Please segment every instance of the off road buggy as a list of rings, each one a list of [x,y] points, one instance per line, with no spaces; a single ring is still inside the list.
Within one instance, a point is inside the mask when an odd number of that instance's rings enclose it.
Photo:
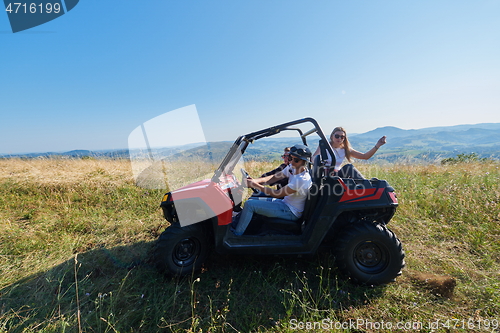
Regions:
[[[241,136],[237,138],[211,179],[203,180],[167,193],[163,198],[161,206],[165,218],[170,224],[157,240],[153,253],[153,259],[159,268],[175,275],[184,275],[201,268],[211,250],[221,254],[254,255],[314,254],[323,245],[328,245],[333,249],[339,270],[357,282],[372,285],[384,284],[393,281],[400,274],[404,264],[404,253],[400,241],[387,225],[395,213],[398,203],[394,190],[385,180],[340,178],[332,174],[324,164],[328,152],[334,157],[333,150],[317,122],[311,118],[304,118]],[[242,157],[249,146],[257,140],[276,135],[288,130],[297,134],[297,143],[307,145],[307,137],[312,134],[319,136],[320,155],[316,156],[310,169],[313,184],[310,189],[302,218],[295,222],[255,215],[244,235],[236,236],[229,230],[233,216],[239,211],[247,189],[245,179],[248,175],[242,167]],[[312,128],[305,133],[298,127]],[[275,151],[281,151],[282,147],[278,146]]]

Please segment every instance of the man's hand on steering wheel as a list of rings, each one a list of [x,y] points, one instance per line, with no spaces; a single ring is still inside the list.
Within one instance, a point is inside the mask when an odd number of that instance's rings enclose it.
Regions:
[[[249,188],[255,193],[259,193],[259,190],[258,190],[254,188],[248,183],[249,181],[253,182],[253,180],[251,176],[242,168],[240,170],[243,176],[242,183],[243,184],[248,188]]]

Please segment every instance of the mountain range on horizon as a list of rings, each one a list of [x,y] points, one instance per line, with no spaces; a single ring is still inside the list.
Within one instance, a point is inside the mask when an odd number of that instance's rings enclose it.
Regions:
[[[387,138],[387,144],[383,146],[377,155],[377,159],[385,158],[390,159],[404,155],[416,158],[427,157],[449,157],[461,153],[476,153],[483,157],[500,158],[500,123],[482,123],[480,124],[469,124],[450,126],[431,127],[419,129],[411,129],[407,130],[392,126],[381,127],[361,134],[348,134],[350,142],[354,149],[361,151],[369,150],[384,134]],[[70,157],[81,158],[85,157],[104,158],[129,158],[129,149],[115,149],[94,151],[88,150],[74,150],[66,152],[53,152],[18,154],[0,154],[0,158],[8,158],[12,157],[23,158],[52,157]],[[261,156],[267,159],[278,157],[281,152],[276,152],[276,146],[280,147],[289,144],[296,144],[295,140],[291,138],[271,138],[264,140],[259,140],[249,147],[248,153],[256,157]],[[212,150],[216,151],[216,155],[225,154],[229,142],[222,144],[215,142],[210,144]],[[159,149],[165,157],[177,153],[179,149],[170,147]],[[317,138],[311,138],[308,144],[314,148],[317,144]]]
[[[393,137],[404,137],[416,135],[433,133],[446,132],[456,132],[465,131],[473,128],[477,129],[494,130],[500,130],[500,123],[481,123],[479,124],[468,124],[449,126],[430,127],[426,128],[418,129],[402,129],[394,126],[390,126],[380,127],[370,131],[363,133],[350,135],[353,136],[358,136],[362,137],[367,138],[373,137],[374,138],[380,135],[385,135]]]
[[[419,159],[423,158],[430,159],[452,157],[462,153],[468,154],[475,153],[482,157],[493,158],[500,159],[500,123],[482,123],[471,125],[460,125],[444,127],[431,127],[427,128],[406,130],[391,126],[383,127],[364,133],[355,135],[349,138],[352,145],[356,149],[361,151],[370,149],[377,140],[384,135],[387,136],[387,142],[375,157],[375,159],[396,159],[402,156],[411,157]]]

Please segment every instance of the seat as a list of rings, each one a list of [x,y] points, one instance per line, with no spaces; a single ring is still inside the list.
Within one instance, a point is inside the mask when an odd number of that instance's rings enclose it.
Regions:
[[[307,222],[311,216],[314,211],[317,202],[321,192],[322,186],[322,180],[325,174],[325,167],[321,159],[320,155],[317,155],[314,160],[313,166],[310,172],[312,180],[312,184],[309,190],[309,193],[305,205],[303,214],[301,220]]]

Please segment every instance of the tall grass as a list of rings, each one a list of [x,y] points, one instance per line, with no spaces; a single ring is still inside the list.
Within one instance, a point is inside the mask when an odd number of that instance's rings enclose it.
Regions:
[[[135,186],[129,161],[115,160],[13,160],[0,160],[0,332],[227,332],[274,331],[278,332],[307,331],[341,328],[340,324],[356,322],[359,326],[343,326],[347,332],[392,331],[388,329],[374,329],[374,323],[422,323],[428,325],[409,330],[428,332],[468,331],[492,331],[493,325],[486,329],[486,320],[500,320],[500,172],[498,163],[474,163],[443,166],[431,165],[359,165],[365,176],[386,179],[396,190],[401,205],[389,226],[402,241],[406,252],[407,267],[396,283],[381,287],[356,286],[337,273],[331,252],[323,251],[312,257],[221,256],[213,253],[201,272],[182,278],[164,277],[148,263],[148,252],[154,241],[168,224],[162,217],[158,206],[164,191],[142,189]],[[422,272],[447,275],[456,279],[458,284],[451,298],[443,297],[414,282],[413,276]],[[249,162],[245,168],[256,177],[276,166],[271,163]],[[443,324],[433,330],[429,324],[438,322]]]

